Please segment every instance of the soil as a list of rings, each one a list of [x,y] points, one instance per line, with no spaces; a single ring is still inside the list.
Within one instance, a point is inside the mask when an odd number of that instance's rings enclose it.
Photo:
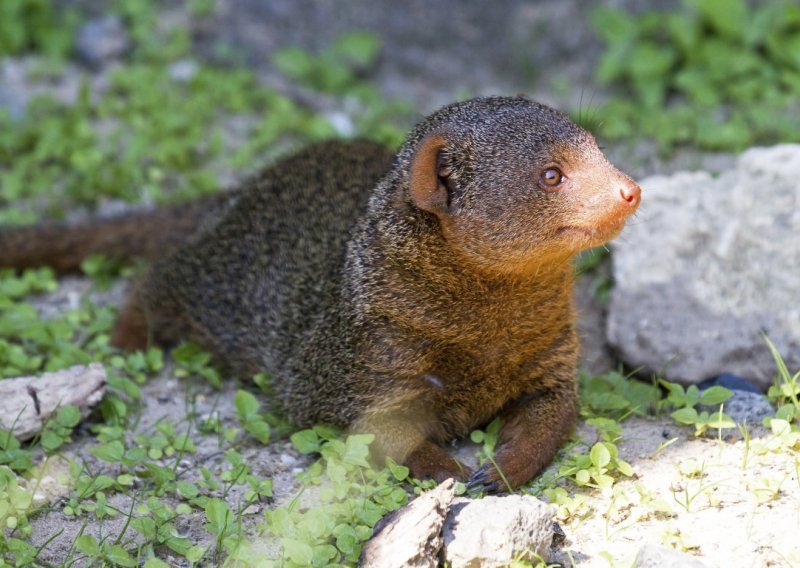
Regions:
[[[629,565],[643,545],[648,543],[676,548],[696,557],[710,567],[788,567],[800,564],[800,549],[796,537],[800,522],[800,481],[797,474],[797,457],[793,451],[756,453],[755,448],[771,439],[772,435],[761,429],[751,437],[749,445],[740,439],[694,438],[690,428],[678,427],[669,419],[652,420],[633,418],[624,423],[624,434],[618,445],[620,457],[633,465],[634,478],[616,484],[631,500],[595,492],[594,512],[586,518],[566,523],[563,527],[568,536],[565,546],[551,561],[571,565],[570,555],[578,566],[605,567],[610,564],[600,555],[606,551],[623,566]],[[669,514],[652,513],[638,498],[637,484],[649,492],[652,499],[662,499],[672,508]],[[578,433],[591,444],[594,440],[591,429],[583,425]],[[773,494],[766,486],[773,481],[780,488]],[[662,448],[663,444],[674,439],[674,443]]]
[[[236,390],[244,386],[232,380],[226,381],[218,391],[205,382],[175,379],[172,366],[168,363],[160,374],[143,386],[138,421],[131,436],[140,434],[153,435],[155,426],[162,420],[175,424],[178,432],[185,431],[189,423],[188,416],[217,417],[224,428],[239,426],[233,401]],[[257,525],[263,521],[263,508],[283,504],[295,497],[298,487],[296,475],[312,462],[311,457],[298,453],[286,439],[267,445],[249,444],[239,452],[255,477],[273,480],[273,499],[252,505],[245,510],[244,521],[245,533],[255,534]],[[108,535],[118,536],[126,527],[127,518],[123,513],[108,517],[101,523],[86,523],[86,517],[69,517],[61,513],[65,496],[70,489],[67,485],[57,485],[48,493],[53,511],[32,520],[33,533],[30,542],[36,547],[49,540],[38,559],[58,566],[67,558],[75,538],[81,534],[91,534],[99,540]],[[176,472],[181,480],[195,482],[201,479],[200,467],[208,468],[215,475],[231,467],[226,461],[217,436],[192,432],[197,451],[183,455]],[[50,465],[47,471],[48,482],[66,471],[66,459],[76,459],[95,475],[119,475],[118,467],[97,458],[88,451],[97,441],[88,428],[93,421],[92,417],[73,434],[74,441],[62,450],[64,459]],[[193,543],[208,546],[213,544],[211,535],[201,527],[205,519],[202,511],[180,516],[176,528],[180,534],[189,538]],[[134,485],[130,492],[110,495],[108,500],[111,507],[126,513],[142,503]],[[226,496],[226,500],[235,511],[243,501],[244,486],[236,484]],[[160,550],[160,557],[172,566],[190,565],[185,559],[176,555],[170,556],[168,550]],[[137,542],[136,532],[128,529],[122,542],[129,545]],[[164,496],[160,501],[174,508],[181,502],[173,496]],[[82,285],[82,279],[70,279],[61,289]]]

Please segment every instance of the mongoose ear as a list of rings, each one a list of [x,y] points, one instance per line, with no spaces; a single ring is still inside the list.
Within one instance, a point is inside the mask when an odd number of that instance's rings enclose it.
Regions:
[[[450,141],[445,133],[435,132],[428,135],[421,141],[413,158],[410,170],[410,195],[415,204],[422,209],[438,215],[450,213],[452,183],[452,168],[444,158],[443,151]]]

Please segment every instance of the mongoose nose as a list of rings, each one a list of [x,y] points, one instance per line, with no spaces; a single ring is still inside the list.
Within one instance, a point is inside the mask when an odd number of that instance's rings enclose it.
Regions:
[[[639,204],[641,196],[641,190],[639,186],[635,182],[631,182],[623,186],[620,190],[620,194],[623,200],[627,202],[630,206],[635,207]]]

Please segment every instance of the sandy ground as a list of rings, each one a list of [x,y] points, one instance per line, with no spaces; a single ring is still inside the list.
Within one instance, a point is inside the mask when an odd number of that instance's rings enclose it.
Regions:
[[[796,538],[800,527],[800,480],[798,476],[798,455],[792,451],[758,453],[759,446],[768,443],[774,436],[762,429],[752,437],[748,447],[743,440],[695,439],[690,428],[676,427],[670,419],[651,420],[633,418],[624,423],[624,437],[619,444],[620,457],[633,465],[634,478],[616,483],[618,493],[608,495],[597,492],[592,494],[591,511],[586,518],[576,518],[563,524],[568,539],[563,550],[555,559],[569,566],[568,551],[578,566],[605,567],[610,564],[600,555],[607,551],[622,566],[628,566],[644,543],[681,548],[710,567],[787,567],[800,565],[800,544]],[[646,505],[659,498],[671,509],[670,513],[656,513]],[[591,442],[591,432],[584,426],[580,432]],[[662,444],[674,438],[675,442],[662,449]]]
[[[233,400],[235,392],[241,386],[230,380],[218,391],[204,384],[171,378],[171,368],[167,369],[142,388],[142,406],[135,430],[132,434],[152,434],[154,425],[161,421],[174,423],[178,432],[185,431],[189,422],[188,415],[191,411],[201,417],[214,413],[218,415],[224,427],[238,426]],[[295,451],[289,442],[284,440],[264,446],[257,443],[247,444],[241,452],[253,475],[273,480],[274,501],[255,504],[247,509],[243,518],[247,533],[256,534],[256,526],[263,521],[263,508],[284,503],[294,497],[297,486],[295,474],[311,463],[310,458]],[[75,539],[81,532],[94,535],[99,540],[108,536],[115,540],[125,528],[127,520],[125,514],[108,517],[101,522],[86,522],[86,516],[68,517],[62,513],[66,500],[56,498],[51,504],[52,511],[37,517],[31,521],[34,531],[30,542],[36,547],[51,539],[40,555],[41,560],[59,565],[64,561]],[[200,479],[199,467],[206,467],[215,475],[230,467],[221,451],[218,436],[192,432],[197,452],[184,455],[177,469],[180,479],[194,482]],[[95,458],[88,449],[97,443],[84,424],[71,445],[64,450],[62,456],[84,462],[87,469],[95,474],[119,475],[119,468]],[[213,539],[202,527],[206,517],[201,510],[194,513],[180,516],[176,525],[178,532],[195,543],[207,546]],[[127,513],[143,502],[134,485],[131,492],[109,495],[109,502],[115,509]],[[225,499],[235,511],[243,501],[244,486],[237,485],[228,494]],[[189,565],[186,560],[162,548],[158,555],[173,566]],[[130,546],[139,541],[136,532],[128,528],[122,542]],[[169,496],[161,498],[165,504],[174,507],[181,501]]]

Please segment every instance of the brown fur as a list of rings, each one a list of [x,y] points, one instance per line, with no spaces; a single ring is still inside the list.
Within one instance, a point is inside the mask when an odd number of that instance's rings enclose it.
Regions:
[[[272,167],[247,186],[170,222],[171,212],[149,228],[147,238],[164,244],[140,246],[147,254],[167,250],[135,288],[120,317],[113,342],[131,349],[190,337],[214,352],[218,359],[240,375],[265,370],[274,376],[277,395],[290,418],[301,427],[324,421],[376,434],[376,451],[407,463],[415,475],[436,478],[470,475],[473,483],[505,491],[500,475],[490,463],[472,474],[451,458],[441,445],[500,415],[503,424],[496,460],[511,488],[524,483],[549,462],[573,424],[577,411],[576,371],[578,351],[571,294],[573,254],[611,239],[638,205],[639,190],[635,183],[608,163],[591,136],[558,112],[524,98],[494,97],[453,104],[428,117],[414,129],[394,160],[380,146],[358,142],[331,142],[315,146]],[[0,233],[0,265],[28,266],[43,262],[74,266],[72,258],[119,240],[110,222],[85,229],[35,229]],[[70,235],[78,253],[48,252],[42,238],[57,239],[58,230]],[[541,171],[556,166],[564,173],[563,183],[551,189],[538,183]],[[144,236],[123,222],[126,243]]]
[[[61,273],[78,271],[83,260],[93,254],[102,253],[111,258],[126,259],[153,259],[166,256],[190,236],[197,232],[199,224],[209,210],[223,209],[227,196],[216,195],[193,202],[159,210],[148,210],[115,217],[89,220],[85,223],[76,225],[58,224],[7,229],[0,229],[0,265],[22,269],[48,265]]]

